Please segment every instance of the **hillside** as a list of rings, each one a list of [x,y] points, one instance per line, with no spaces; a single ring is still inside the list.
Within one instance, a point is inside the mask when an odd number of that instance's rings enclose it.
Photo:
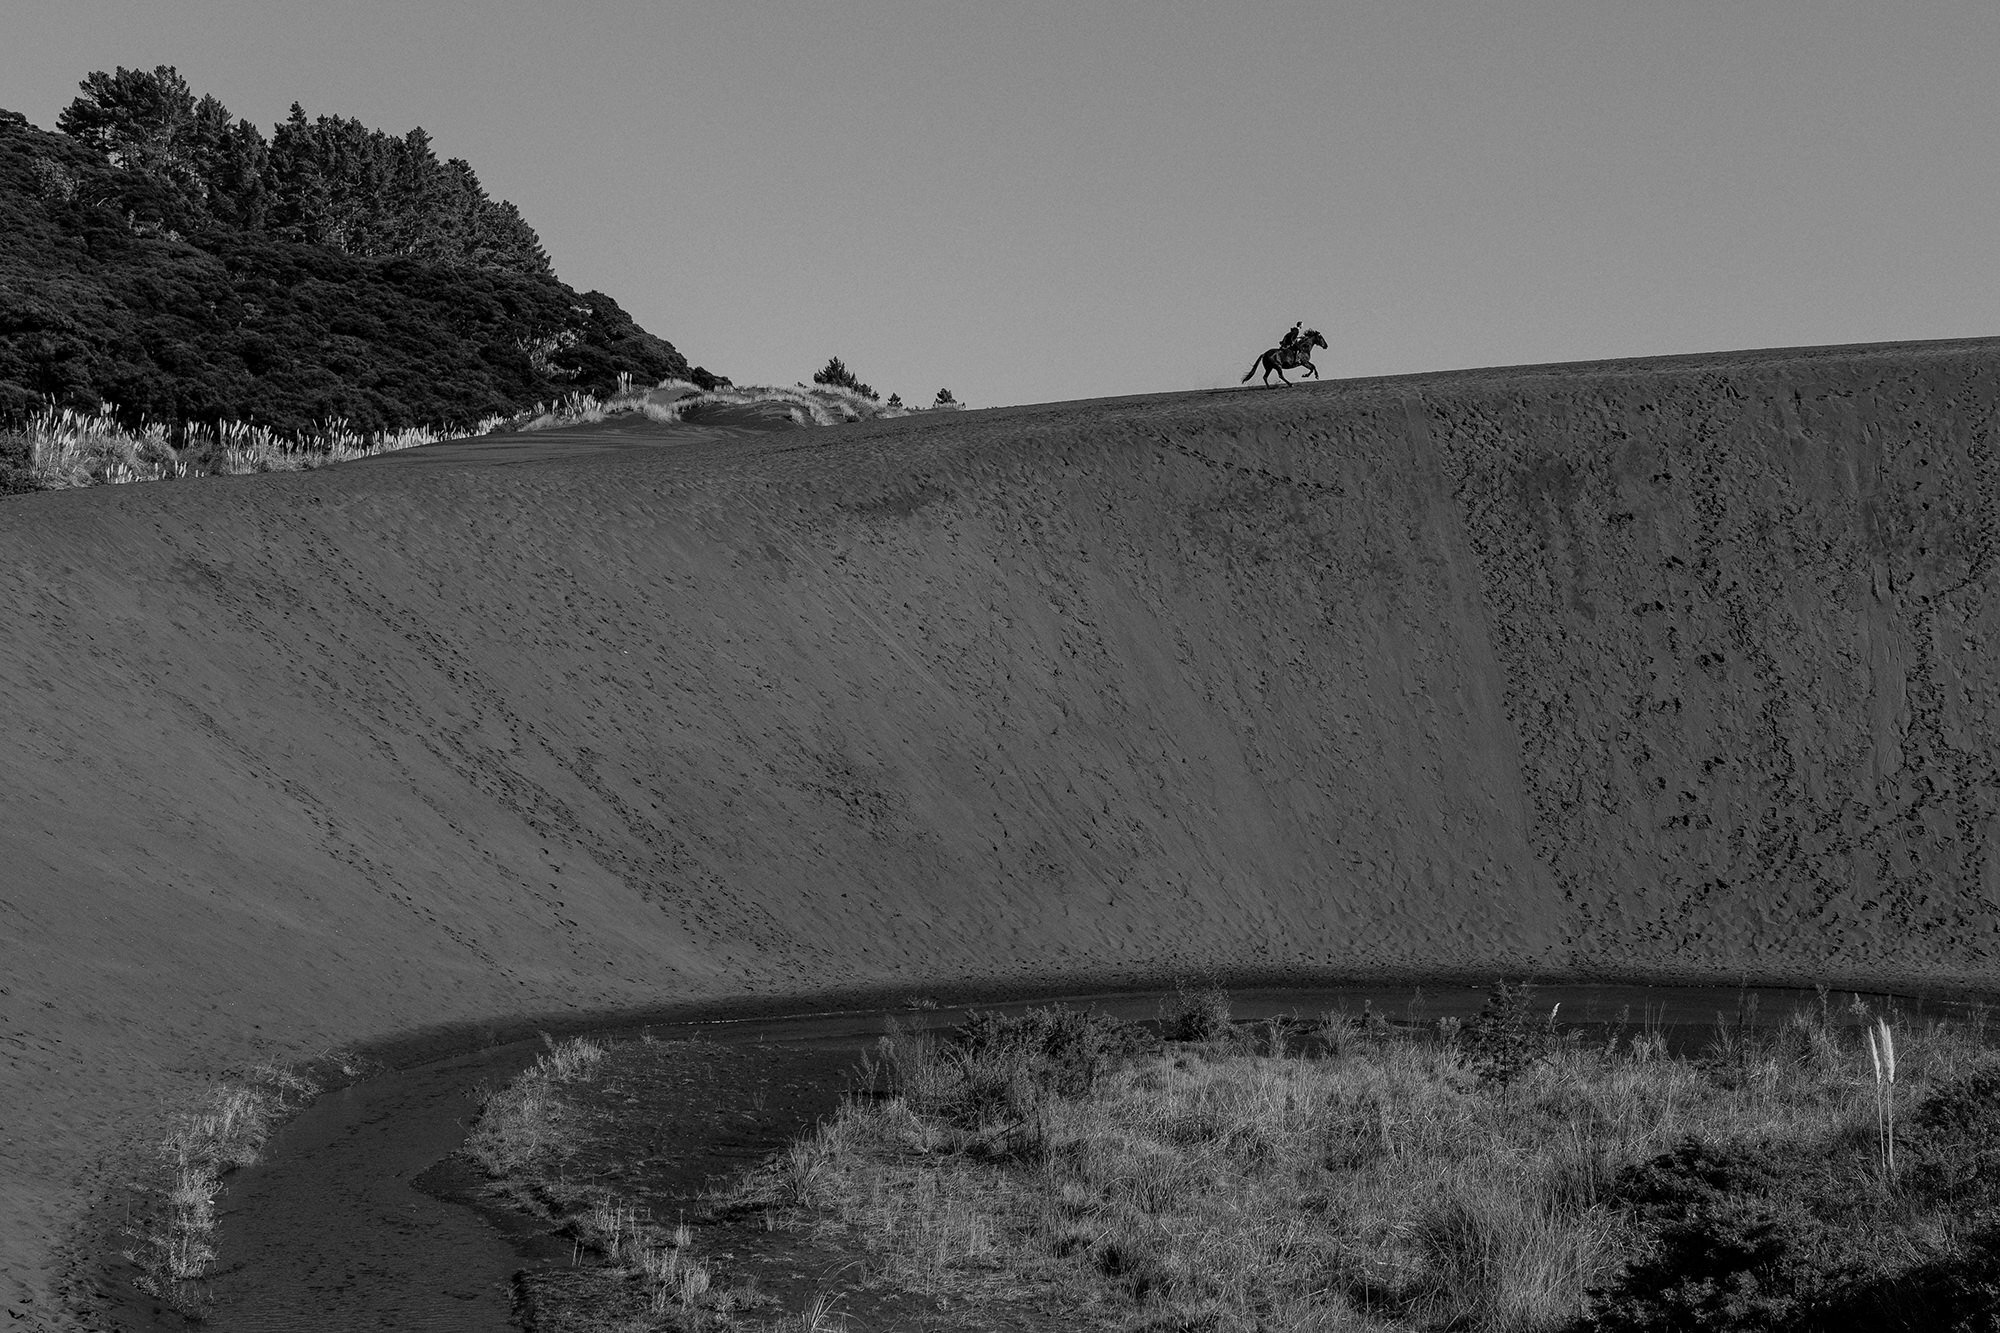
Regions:
[[[270,140],[165,69],[92,76],[64,119],[65,134],[41,131],[16,112],[0,111],[0,427],[43,401],[88,409],[110,401],[127,417],[172,422],[244,421],[295,434],[336,419],[363,433],[414,425],[461,424],[518,411],[571,390],[607,391],[623,371],[648,384],[672,375],[714,382],[667,342],[643,330],[604,292],[577,292],[557,280],[534,232],[511,204],[487,198],[467,163],[438,161],[420,129],[396,139],[337,116],[308,121],[298,107]]]
[[[33,1273],[78,1207],[92,1164],[170,1091],[235,1059],[523,1015],[763,997],[1091,984],[1209,974],[1297,979],[1454,973],[1993,986],[2000,974],[1994,511],[2000,340],[1706,356],[1048,405],[759,435],[746,425],[652,436],[640,425],[445,444],[311,473],[31,495],[0,501],[0,805],[0,1033],[0,1270]]]

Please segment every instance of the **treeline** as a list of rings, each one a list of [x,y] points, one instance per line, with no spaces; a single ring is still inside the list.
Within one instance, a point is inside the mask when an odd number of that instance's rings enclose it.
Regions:
[[[467,161],[438,159],[421,127],[397,138],[348,118],[323,115],[309,121],[297,102],[268,140],[249,120],[237,119],[214,96],[197,97],[176,69],[164,65],[151,71],[123,69],[89,74],[78,97],[58,117],[57,128],[128,174],[124,201],[144,223],[179,232],[213,226],[257,233],[364,257],[406,256],[443,264],[465,264],[547,276],[553,272],[537,237],[511,202],[490,200]],[[56,178],[58,191],[74,187]]]
[[[364,431],[476,421],[575,390],[608,391],[624,372],[645,383],[670,376],[715,382],[600,292],[579,293],[558,281],[536,234],[512,203],[489,199],[467,162],[438,157],[422,129],[392,136],[341,116],[308,117],[298,105],[268,136],[167,68],[91,73],[51,134],[0,110],[0,422],[48,402],[87,410],[112,402],[123,413],[158,421],[233,420],[296,432],[339,418]]]

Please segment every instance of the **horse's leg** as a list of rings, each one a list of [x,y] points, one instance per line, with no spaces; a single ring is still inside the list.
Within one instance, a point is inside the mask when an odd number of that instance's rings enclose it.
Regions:
[[[1312,377],[1316,379],[1320,378],[1320,374],[1312,361],[1308,360],[1303,363],[1303,368],[1311,373]]]

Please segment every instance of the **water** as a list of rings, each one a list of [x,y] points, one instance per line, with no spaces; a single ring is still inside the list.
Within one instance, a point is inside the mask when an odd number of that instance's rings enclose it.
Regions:
[[[320,1098],[272,1138],[261,1163],[230,1178],[223,1202],[210,1329],[220,1333],[297,1333],[297,1329],[390,1329],[488,1333],[510,1325],[512,1277],[525,1266],[569,1262],[570,1255],[524,1224],[507,1230],[499,1218],[426,1193],[417,1180],[459,1146],[475,1113],[479,1088],[502,1085],[532,1062],[541,1044],[530,1040],[475,1051],[374,1078]],[[1560,1005],[1565,1022],[1649,1024],[1687,1046],[1713,1030],[1719,1013],[1734,1023],[1748,993],[1757,995],[1754,1023],[1772,1025],[1813,998],[1810,992],[1683,987],[1549,986],[1536,990],[1537,1004]],[[1239,1020],[1372,1007],[1398,1022],[1475,1014],[1485,996],[1482,988],[1450,985],[1414,992],[1408,987],[1232,991],[1232,1011]],[[943,1009],[919,1013],[882,1011],[655,1027],[656,1036],[861,1052],[890,1020],[932,1026],[958,1023],[965,1010]],[[1087,1002],[1125,1018],[1153,1019],[1169,997],[1150,994],[1094,997]],[[1835,997],[1834,1018],[1847,1018],[1842,993]],[[839,1088],[829,1086],[824,1102],[830,1110]],[[718,1086],[711,1095],[726,1101],[731,1090]],[[1024,1003],[992,1007],[1017,1012]]]
[[[218,1305],[210,1326],[245,1333],[286,1333],[315,1328],[359,1330],[373,1328],[492,1330],[507,1327],[512,1276],[523,1264],[510,1240],[484,1215],[419,1190],[413,1181],[461,1143],[476,1109],[475,1088],[505,1083],[532,1062],[538,1043],[526,1042],[472,1053],[368,1080],[319,1098],[273,1139],[263,1162],[229,1181],[218,1248],[226,1263],[214,1276]]]

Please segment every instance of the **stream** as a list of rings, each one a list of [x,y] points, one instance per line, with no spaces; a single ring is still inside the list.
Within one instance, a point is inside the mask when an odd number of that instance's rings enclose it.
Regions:
[[[571,1263],[569,1246],[542,1234],[532,1223],[447,1201],[451,1168],[436,1169],[460,1145],[477,1111],[479,1090],[504,1085],[533,1061],[543,1044],[532,1039],[471,1051],[369,1078],[316,1100],[270,1139],[260,1163],[229,1176],[221,1207],[213,1312],[203,1326],[218,1333],[295,1333],[307,1329],[394,1329],[487,1333],[510,1328],[513,1275],[527,1267]],[[688,1151],[691,1173],[745,1164],[835,1108],[841,1088],[834,1071],[870,1047],[891,1018],[908,1026],[947,1026],[963,1021],[967,1009],[885,1010],[650,1026],[651,1038],[765,1048],[779,1074],[810,1070],[817,1082],[809,1094],[775,1108],[718,1078],[700,1094],[715,1101]],[[1714,1030],[1718,1012],[1736,1017],[1744,993],[1732,987],[1538,986],[1537,1001],[1561,1006],[1564,1023],[1651,1023],[1683,1046]],[[1373,1006],[1397,1022],[1477,1013],[1485,988],[1448,984],[1417,991],[1404,987],[1232,991],[1237,1020]],[[1155,1019],[1170,996],[1154,993],[1070,998],[1127,1018]],[[1776,1024],[1813,994],[1767,987],[1757,989],[1756,1025]],[[615,1040],[639,1036],[634,1028],[609,1028],[601,1034]],[[1019,1013],[1028,1002],[979,1007]],[[181,1327],[177,1318],[140,1327]]]

